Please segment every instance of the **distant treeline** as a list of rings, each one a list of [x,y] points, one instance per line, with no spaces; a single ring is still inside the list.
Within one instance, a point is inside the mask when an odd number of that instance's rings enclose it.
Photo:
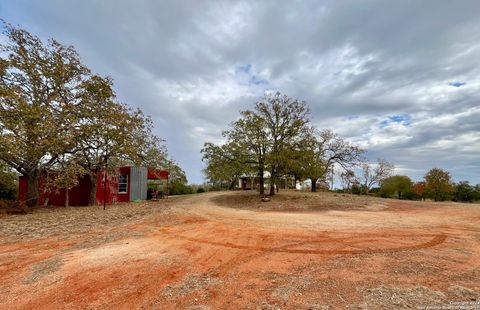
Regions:
[[[471,202],[480,201],[480,184],[474,185],[470,184],[469,181],[461,181],[457,183],[453,182],[449,172],[439,168],[434,168],[426,173],[422,181],[414,182],[407,176],[403,175],[395,175],[382,179],[379,183],[380,186],[372,188],[369,192],[370,195],[374,195],[386,198],[392,198],[412,200],[421,200],[430,199],[436,201],[444,201]],[[347,192],[354,194],[364,194],[367,192],[365,186],[356,181],[350,186],[336,191]]]

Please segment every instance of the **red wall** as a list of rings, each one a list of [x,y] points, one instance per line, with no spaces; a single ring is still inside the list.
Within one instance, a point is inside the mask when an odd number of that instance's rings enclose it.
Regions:
[[[69,205],[74,206],[84,206],[88,204],[91,186],[90,180],[88,176],[83,176],[79,178],[79,184],[69,191]],[[39,205],[43,205],[48,196],[48,205],[61,206],[65,206],[65,190],[61,190],[49,192],[45,192],[44,188],[45,182],[45,178],[39,178]],[[107,203],[111,204],[119,202],[128,202],[129,194],[118,195],[118,176],[115,174],[109,174],[107,177],[107,186],[106,191]],[[97,183],[96,201],[97,205],[103,204],[104,190],[104,173],[100,171]],[[27,186],[26,178],[22,176],[19,179],[19,193],[18,198],[21,202],[26,200]]]
[[[107,174],[106,190],[105,187],[105,175],[102,170],[99,174],[97,182],[96,203],[98,205],[102,205],[104,201],[104,192],[105,190],[106,202],[108,204],[114,204],[121,201],[119,200],[118,187],[118,174]]]
[[[18,200],[21,201],[26,201],[27,185],[26,178],[20,175],[18,184],[19,184],[18,196]]]

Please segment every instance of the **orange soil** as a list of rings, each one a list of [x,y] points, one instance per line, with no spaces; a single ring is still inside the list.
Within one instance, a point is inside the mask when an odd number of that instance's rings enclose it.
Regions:
[[[44,239],[0,244],[0,309],[126,309],[139,308],[175,309],[179,308],[208,309],[256,308],[261,309],[320,309],[353,307],[369,309],[396,308],[394,303],[375,304],[367,298],[370,291],[383,286],[394,288],[413,288],[421,286],[444,295],[444,301],[465,300],[465,296],[452,294],[452,288],[460,287],[471,293],[470,300],[480,297],[480,205],[444,203],[439,204],[388,200],[375,200],[375,206],[361,210],[340,210],[289,212],[243,210],[221,207],[212,201],[219,192],[185,197],[173,198],[173,212],[168,215],[157,214],[137,223],[127,223],[114,229],[132,233],[118,240],[85,246],[79,246],[95,236],[113,234],[108,229],[79,233],[64,240],[52,237]],[[162,217],[171,216],[171,223]]]

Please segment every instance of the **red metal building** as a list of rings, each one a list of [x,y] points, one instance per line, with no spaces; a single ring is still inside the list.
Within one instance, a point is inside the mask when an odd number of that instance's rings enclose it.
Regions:
[[[105,180],[104,171],[100,172],[97,180],[96,203],[99,205],[103,204],[105,198],[107,204],[112,204],[116,203],[147,199],[147,180],[166,180],[168,183],[169,172],[164,170],[159,170],[143,167],[132,167],[128,166],[119,168],[117,173],[111,173],[107,174],[105,197],[104,198]],[[69,191],[69,205],[74,206],[83,206],[88,205],[90,192],[92,185],[88,175],[79,177],[79,184]],[[49,191],[45,191],[45,179],[39,178],[39,205],[43,205],[48,198],[48,205],[62,206],[65,205],[65,190]],[[21,201],[26,201],[27,185],[26,179],[22,175],[19,179],[19,190],[18,199]]]

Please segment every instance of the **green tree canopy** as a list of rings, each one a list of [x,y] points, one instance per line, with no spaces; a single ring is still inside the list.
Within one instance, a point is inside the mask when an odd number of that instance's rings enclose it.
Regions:
[[[480,191],[475,186],[470,185],[469,181],[460,181],[460,182],[454,185],[455,189],[454,192],[453,197],[455,201],[464,202],[472,202],[476,200],[480,199]]]
[[[412,187],[413,183],[411,179],[407,176],[401,175],[395,175],[387,178],[381,181],[380,191],[380,195],[384,197],[396,197],[400,199],[404,198],[407,194],[412,191]]]
[[[428,171],[424,177],[425,181],[425,195],[430,198],[434,199],[436,201],[443,201],[449,199],[454,191],[454,187],[452,182],[451,177],[449,172],[438,168],[433,168],[429,171]]]
[[[252,163],[256,161],[250,161],[251,155],[250,153],[241,147],[243,146],[236,143],[231,142],[221,146],[217,146],[211,143],[205,143],[202,152],[203,156],[202,160],[207,163],[203,173],[211,183],[228,183],[230,189],[233,189],[236,179],[243,175],[249,175],[255,173]]]

